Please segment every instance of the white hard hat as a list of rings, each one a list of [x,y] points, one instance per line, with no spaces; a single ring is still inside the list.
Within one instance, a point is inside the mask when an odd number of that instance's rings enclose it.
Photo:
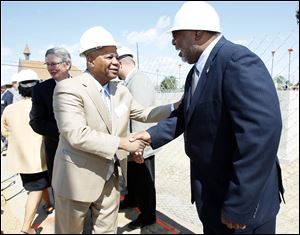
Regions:
[[[18,73],[14,73],[11,78],[11,83],[16,82],[18,82],[19,77],[18,79]]]
[[[191,1],[183,4],[175,16],[174,21],[173,27],[169,31],[171,32],[179,30],[200,30],[217,32],[221,32],[220,27],[220,22],[219,17],[217,13],[213,7],[207,3],[202,1]]]
[[[24,69],[26,70],[21,70],[18,74],[18,81],[19,83],[25,81],[36,80],[40,80],[37,74],[37,73],[30,69]]]
[[[80,56],[84,56],[84,52],[85,52],[92,49],[97,49],[106,46],[116,46],[116,43],[112,35],[107,30],[100,26],[96,26],[91,28],[84,32],[80,39]]]
[[[117,48],[117,50],[118,58],[121,59],[125,57],[129,56],[133,58],[133,54],[131,50],[127,47],[123,46],[121,46]]]

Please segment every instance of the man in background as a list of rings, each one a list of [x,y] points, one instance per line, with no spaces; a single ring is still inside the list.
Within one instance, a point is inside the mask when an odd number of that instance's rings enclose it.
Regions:
[[[144,162],[140,164],[133,161],[131,155],[128,155],[127,174],[127,193],[124,198],[120,203],[120,209],[124,209],[128,207],[133,207],[138,206],[140,211],[138,218],[129,223],[128,227],[131,229],[141,228],[147,225],[155,223],[156,219],[156,204],[155,175],[155,158],[153,149],[149,146],[145,148],[143,155]],[[129,48],[123,46],[117,48],[117,51],[121,65],[119,70],[118,77],[124,81],[124,85],[129,89],[134,99],[144,106],[147,107],[154,105],[155,97],[154,87],[151,82],[136,66],[133,58],[133,54]],[[150,127],[149,124],[146,124],[132,120],[129,120],[129,132],[132,133],[144,130]]]

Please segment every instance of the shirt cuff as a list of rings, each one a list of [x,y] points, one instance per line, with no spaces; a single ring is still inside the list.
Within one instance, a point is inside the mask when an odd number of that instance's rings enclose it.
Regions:
[[[171,106],[171,111],[172,113],[175,109],[174,103],[172,103]]]

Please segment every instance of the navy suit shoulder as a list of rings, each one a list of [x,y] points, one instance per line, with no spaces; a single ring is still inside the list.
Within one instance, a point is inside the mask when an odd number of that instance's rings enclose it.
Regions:
[[[8,105],[13,103],[13,95],[8,89],[3,95],[1,99],[1,116],[4,110]]]

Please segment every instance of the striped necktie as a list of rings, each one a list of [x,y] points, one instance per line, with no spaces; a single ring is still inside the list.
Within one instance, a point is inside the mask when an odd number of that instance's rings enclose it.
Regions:
[[[110,96],[108,90],[103,87],[102,87],[101,91],[100,91],[104,102],[107,108],[110,115],[111,117],[111,105]]]
[[[192,95],[193,95],[198,83],[199,79],[199,72],[195,66],[192,80]]]

